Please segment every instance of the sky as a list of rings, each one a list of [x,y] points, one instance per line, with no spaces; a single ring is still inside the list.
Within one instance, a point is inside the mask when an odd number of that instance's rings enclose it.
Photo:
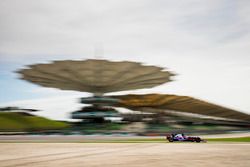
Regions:
[[[179,74],[174,77],[174,81],[151,89],[147,89],[121,92],[114,94],[138,93],[142,94],[149,93],[164,93],[190,96],[244,112],[250,113],[250,15],[250,0],[118,0],[52,0],[0,0],[0,106],[15,106],[39,109],[38,115],[60,120],[68,119],[72,111],[79,109],[82,105],[78,103],[80,97],[90,96],[91,94],[81,92],[65,91],[49,88],[44,88],[20,79],[16,71],[30,64],[47,63],[56,60],[84,60],[92,58],[106,59],[116,61],[132,61],[141,62],[146,65],[156,65]]]

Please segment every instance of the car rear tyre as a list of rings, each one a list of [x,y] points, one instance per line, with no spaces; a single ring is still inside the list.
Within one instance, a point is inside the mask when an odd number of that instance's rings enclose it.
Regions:
[[[173,139],[172,138],[168,138],[169,143],[170,142],[173,142]]]

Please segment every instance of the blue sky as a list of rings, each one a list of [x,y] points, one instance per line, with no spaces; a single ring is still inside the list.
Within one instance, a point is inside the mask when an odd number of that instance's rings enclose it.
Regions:
[[[145,64],[161,66],[177,73],[175,81],[151,89],[131,91],[122,93],[165,93],[192,96],[244,112],[250,113],[250,55],[250,0],[183,0],[178,1],[170,0],[78,0],[67,1],[63,0],[21,0],[1,0],[0,5],[0,86],[1,91],[0,100],[0,106],[15,105],[22,107],[31,107],[43,110],[38,114],[55,119],[68,119],[67,113],[80,107],[76,99],[90,94],[44,88],[19,79],[15,71],[30,64],[49,62],[54,60],[100,58],[114,60],[125,60],[141,62]],[[60,103],[61,105],[54,105]]]

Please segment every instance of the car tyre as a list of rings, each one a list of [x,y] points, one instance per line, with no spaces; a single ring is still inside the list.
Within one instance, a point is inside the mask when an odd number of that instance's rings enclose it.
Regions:
[[[172,138],[168,138],[169,143],[170,142],[173,142],[173,139]]]

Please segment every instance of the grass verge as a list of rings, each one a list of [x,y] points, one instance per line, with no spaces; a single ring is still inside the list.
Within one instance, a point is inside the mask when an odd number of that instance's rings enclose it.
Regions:
[[[44,139],[34,140],[0,140],[0,143],[169,143],[168,141],[163,138],[135,138],[131,139],[102,139],[94,139],[78,140],[80,139],[74,140],[51,140],[47,139],[43,140]],[[217,142],[221,143],[234,142],[238,143],[242,142],[247,143],[245,142],[250,142],[250,137],[241,137],[237,138],[217,138],[205,139],[208,143],[212,143]],[[192,143],[190,142],[173,142],[176,143]]]
[[[250,142],[250,137],[240,137],[236,138],[217,138],[205,139],[209,142]]]

